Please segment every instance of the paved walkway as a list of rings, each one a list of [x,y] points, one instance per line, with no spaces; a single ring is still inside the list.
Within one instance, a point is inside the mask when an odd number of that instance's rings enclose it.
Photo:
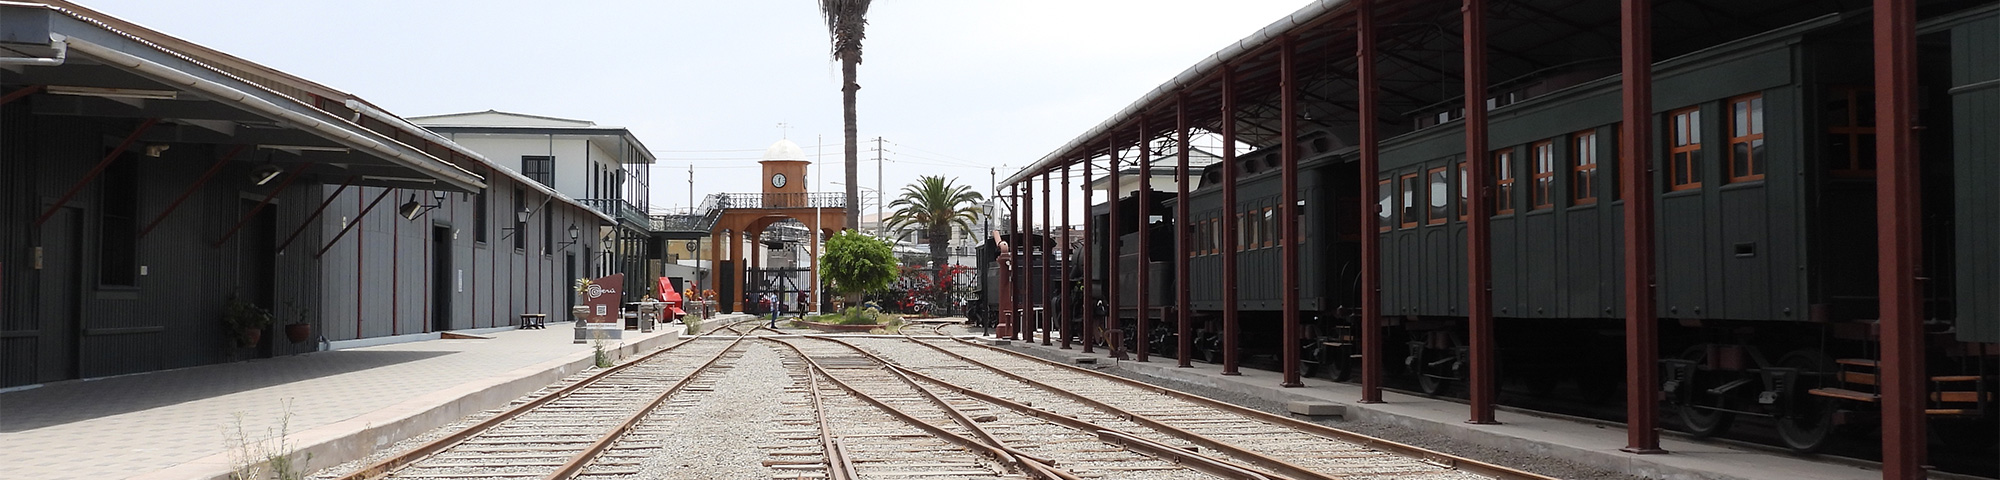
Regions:
[[[1464,404],[1384,391],[1385,404],[1359,404],[1361,386],[1305,377],[1303,388],[1280,388],[1281,373],[1242,367],[1240,376],[1220,376],[1220,365],[1197,362],[1190,368],[1177,368],[1175,359],[1155,356],[1150,362],[1122,361],[1107,358],[1103,349],[1086,356],[1079,347],[1067,351],[1033,342],[1013,342],[1006,347],[1051,360],[1070,362],[1078,358],[1091,358],[1099,366],[1120,369],[1140,375],[1235,392],[1277,402],[1301,401],[1340,404],[1347,409],[1343,418],[1432,432],[1486,447],[1564,458],[1579,463],[1649,478],[1736,480],[1873,480],[1881,478],[1880,470],[1819,461],[1766,451],[1738,448],[1711,442],[1696,442],[1663,436],[1662,447],[1673,453],[1661,455],[1638,455],[1620,451],[1626,440],[1624,430],[1588,423],[1506,411],[1495,412],[1500,425],[1472,425],[1465,423],[1470,408]],[[983,332],[978,329],[956,329],[975,336]]]
[[[49,479],[164,478],[208,478],[228,470],[227,435],[239,428],[257,438],[286,428],[304,446],[369,436],[358,443],[386,445],[480,410],[494,408],[590,365],[593,345],[572,343],[573,329],[566,322],[541,330],[511,330],[485,334],[491,339],[428,340],[89,380],[61,382],[37,388],[0,394],[0,465],[6,466],[0,477]],[[620,354],[663,346],[677,336],[658,329],[652,333],[625,332],[622,346],[607,349]],[[315,455],[311,469],[341,463],[328,458],[349,453],[325,452]]]

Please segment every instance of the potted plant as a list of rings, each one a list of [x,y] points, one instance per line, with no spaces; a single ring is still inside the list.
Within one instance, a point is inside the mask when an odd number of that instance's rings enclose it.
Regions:
[[[257,345],[261,340],[264,329],[271,324],[272,316],[270,312],[255,304],[233,297],[226,306],[222,318],[225,328],[225,334],[230,335],[236,347],[248,347]]]
[[[287,301],[286,305],[291,314],[285,327],[286,338],[292,343],[300,343],[309,340],[312,334],[311,324],[308,319],[311,309],[296,307],[294,303]]]

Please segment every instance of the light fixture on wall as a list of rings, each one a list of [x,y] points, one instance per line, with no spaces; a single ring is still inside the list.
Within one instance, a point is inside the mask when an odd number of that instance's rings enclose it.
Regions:
[[[283,172],[283,168],[271,163],[264,163],[253,168],[251,172],[251,181],[253,185],[263,185],[268,183]]]
[[[507,238],[516,233],[529,221],[532,216],[533,212],[527,209],[524,209],[515,213],[515,227],[504,227],[500,230],[503,232],[502,238]]]
[[[580,229],[574,224],[570,224],[566,230],[569,240],[566,242],[561,242],[557,245],[566,251],[567,246],[578,243],[580,236]]]
[[[445,198],[445,192],[439,191],[433,193],[434,203],[426,205],[418,202],[415,194],[412,194],[409,201],[398,207],[398,214],[402,216],[407,220],[413,220],[418,216],[432,209],[440,208]]]

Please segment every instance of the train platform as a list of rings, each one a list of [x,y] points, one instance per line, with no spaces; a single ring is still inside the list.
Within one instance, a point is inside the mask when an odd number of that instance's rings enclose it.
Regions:
[[[415,341],[348,348],[299,355],[95,379],[60,382],[0,393],[0,465],[8,465],[0,477],[48,479],[225,479],[234,463],[229,438],[240,429],[255,439],[284,431],[300,453],[312,454],[309,470],[360,459],[375,450],[484,410],[495,409],[594,364],[594,344],[574,342],[574,328],[567,322],[544,329],[462,331],[483,338],[441,339],[434,333]],[[622,339],[606,345],[605,351],[623,357],[668,345],[680,338],[677,324],[648,333],[626,330]],[[708,320],[713,325],[732,316]]]
[[[1587,466],[1653,479],[1756,480],[1876,480],[1882,478],[1881,470],[1852,464],[1823,461],[1774,451],[1739,447],[1711,442],[1694,442],[1663,435],[1661,447],[1671,453],[1640,455],[1620,451],[1626,442],[1624,429],[1604,424],[1503,410],[1495,413],[1498,425],[1468,425],[1469,407],[1462,403],[1385,391],[1383,404],[1361,404],[1361,386],[1334,382],[1321,378],[1305,378],[1303,388],[1282,388],[1280,372],[1242,368],[1239,376],[1223,376],[1220,365],[1195,362],[1191,368],[1178,368],[1174,358],[1156,357],[1149,362],[1109,359],[1101,348],[1095,354],[1084,354],[1078,346],[1068,350],[1023,341],[1006,343],[1007,348],[1055,361],[1122,372],[1215,391],[1232,392],[1281,405],[1291,402],[1339,406],[1342,419],[1412,429],[1489,449],[1561,458]],[[975,329],[963,333],[976,336],[982,332]]]

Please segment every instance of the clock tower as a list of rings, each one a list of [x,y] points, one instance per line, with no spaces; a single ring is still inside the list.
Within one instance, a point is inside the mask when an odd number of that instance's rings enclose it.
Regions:
[[[810,163],[799,146],[788,140],[781,140],[768,147],[762,159],[762,192],[769,194],[780,193],[803,194],[808,193],[806,178],[807,167]]]

